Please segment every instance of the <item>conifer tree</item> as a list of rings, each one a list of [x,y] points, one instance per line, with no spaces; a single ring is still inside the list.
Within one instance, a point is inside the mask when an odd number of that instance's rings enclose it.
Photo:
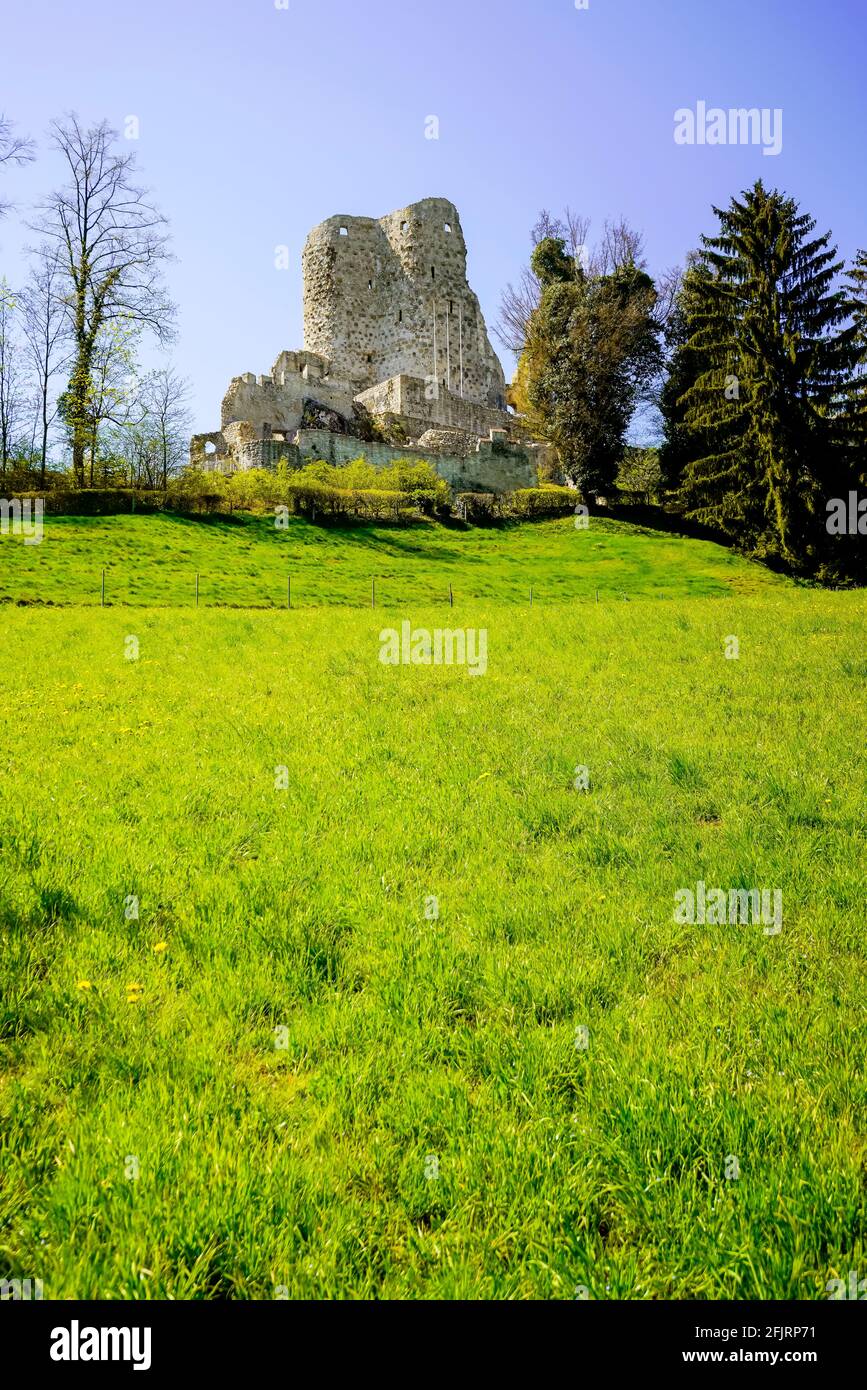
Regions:
[[[720,225],[717,236],[704,237],[687,295],[680,304],[687,318],[685,342],[675,359],[689,384],[669,407],[669,420],[676,425],[678,409],[689,438],[689,459],[684,468],[678,496],[686,514],[735,536],[755,552],[779,554],[792,568],[808,566],[824,529],[825,499],[840,487],[852,438],[851,394],[859,356],[856,325],[850,320],[851,302],[838,278],[842,268],[828,234],[814,236],[816,222],[780,192],[768,192],[760,181],[725,210],[714,209]]]
[[[667,363],[667,374],[661,388],[659,406],[662,415],[663,437],[659,458],[663,488],[669,493],[676,493],[681,485],[687,464],[707,453],[707,441],[700,438],[699,431],[687,427],[685,396],[697,379],[698,359],[688,346],[694,328],[695,300],[695,280],[702,272],[696,253],[691,253],[685,270],[680,278],[672,310],[665,328],[664,340]]]
[[[859,250],[848,278],[851,295],[851,307],[858,353],[858,369],[853,385],[851,400],[852,417],[851,424],[853,462],[853,471],[858,481],[867,485],[867,250]]]

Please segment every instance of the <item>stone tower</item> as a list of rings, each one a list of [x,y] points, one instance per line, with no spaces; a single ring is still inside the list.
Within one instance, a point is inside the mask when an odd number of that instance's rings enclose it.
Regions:
[[[346,215],[329,218],[310,233],[303,252],[305,350],[280,352],[268,374],[243,373],[232,378],[222,402],[220,429],[192,437],[190,457],[194,466],[225,472],[309,461],[345,463],[363,456],[379,467],[396,460],[428,459],[456,491],[506,492],[538,482],[539,447],[530,441],[521,418],[507,408],[504,372],[490,342],[478,299],[467,283],[467,248],[456,207],[445,199],[429,198],[377,220]]]
[[[477,405],[505,410],[505,377],[489,339],[479,302],[467,281],[467,249],[456,207],[446,199],[429,198],[379,219],[335,215],[311,231],[303,252],[305,350],[328,361],[331,377],[349,382],[358,393],[400,375],[438,382],[440,388]]]

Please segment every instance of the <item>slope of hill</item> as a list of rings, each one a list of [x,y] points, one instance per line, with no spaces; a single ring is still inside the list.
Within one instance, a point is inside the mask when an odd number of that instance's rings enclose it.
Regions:
[[[587,530],[577,530],[572,519],[463,530],[430,522],[403,529],[375,526],[326,529],[292,517],[286,530],[276,529],[273,518],[251,516],[209,521],[161,515],[91,518],[47,517],[42,544],[25,546],[19,536],[0,537],[0,600],[61,603],[100,603],[102,569],[106,572],[106,602],[154,605],[187,605],[195,602],[195,575],[199,574],[200,603],[258,607],[285,606],[290,575],[293,607],[333,604],[370,605],[372,581],[376,580],[378,604],[434,603],[447,598],[449,583],[458,597],[526,602],[532,585],[535,602],[606,598],[719,596],[777,588],[783,581],[721,546],[596,517]]]

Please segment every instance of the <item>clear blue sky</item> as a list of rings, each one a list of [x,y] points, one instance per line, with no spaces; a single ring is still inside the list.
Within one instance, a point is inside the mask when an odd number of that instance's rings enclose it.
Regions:
[[[470,278],[491,324],[505,283],[516,277],[529,249],[528,232],[540,208],[570,205],[595,219],[623,214],[646,234],[651,271],[677,264],[714,223],[709,210],[760,177],[797,197],[835,236],[847,258],[867,242],[867,0],[592,0],[584,12],[570,0],[295,0],[280,10],[269,0],[42,0],[2,0],[3,75],[0,108],[41,143],[37,164],[6,176],[3,190],[21,209],[58,182],[59,166],[43,136],[48,119],[73,107],[84,120],[140,118],[138,156],[143,176],[171,223],[178,262],[169,271],[180,312],[176,365],[192,380],[196,429],[217,427],[220,401],[231,375],[267,371],[279,350],[302,345],[300,254],[308,229],[335,212],[378,216],[425,196],[447,196],[459,206],[470,250]],[[673,140],[674,111],[703,100],[710,106],[783,108],[784,148],[775,159],[755,147],[678,147]],[[22,275],[21,246],[28,236],[16,214],[0,225],[0,269],[14,284]],[[440,140],[425,140],[424,121],[431,114],[440,118]],[[291,270],[274,269],[274,248],[290,248]]]

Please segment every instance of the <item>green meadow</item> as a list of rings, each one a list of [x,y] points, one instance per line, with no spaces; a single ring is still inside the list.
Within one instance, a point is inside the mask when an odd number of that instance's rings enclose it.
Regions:
[[[240,514],[233,518],[195,519],[177,516],[45,517],[43,543],[25,546],[19,537],[0,536],[0,600],[99,605],[104,569],[107,604],[194,605],[198,572],[200,606],[285,607],[291,578],[293,607],[330,605],[369,606],[373,581],[378,605],[435,604],[448,597],[449,583],[459,597],[527,603],[531,586],[535,603],[627,595],[666,598],[762,591],[781,582],[767,571],[710,542],[691,541],[636,525],[595,518],[588,530],[576,531],[574,518],[487,528],[468,528],[424,522],[408,527],[378,525],[325,528],[292,516],[286,529],[277,529],[274,517]]]
[[[0,677],[0,1272],[43,1281],[45,1298],[821,1299],[830,1280],[865,1268],[865,930],[867,765],[864,758],[867,594],[801,590],[714,546],[605,521],[577,534],[569,521],[485,531],[368,529],[343,535],[298,523],[281,535],[266,520],[215,523],[141,518],[48,519],[42,546],[0,539],[3,657]],[[487,671],[380,663],[380,630],[407,619],[415,626],[487,629]],[[674,920],[675,892],[697,885],[782,890],[783,931],[770,936],[760,924],[682,925]],[[287,568],[297,580],[297,610],[280,612]],[[190,575],[202,572],[202,607],[191,608]],[[367,609],[371,577],[387,613]],[[103,567],[113,607],[97,608]]]

